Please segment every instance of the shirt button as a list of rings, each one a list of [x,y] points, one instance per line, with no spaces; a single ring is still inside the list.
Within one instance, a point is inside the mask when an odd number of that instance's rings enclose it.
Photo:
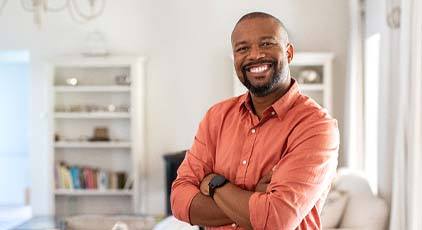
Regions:
[[[275,115],[275,112],[273,111],[272,110],[271,115]]]
[[[234,223],[231,225],[234,229],[236,226],[236,224]]]
[[[254,133],[257,131],[254,129],[252,129],[251,132]]]
[[[246,165],[247,161],[245,160],[243,160],[242,163],[244,165]]]

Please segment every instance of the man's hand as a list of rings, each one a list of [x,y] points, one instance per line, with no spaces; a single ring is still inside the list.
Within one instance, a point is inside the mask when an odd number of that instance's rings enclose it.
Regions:
[[[217,175],[217,174],[212,173],[210,174],[209,174],[205,177],[204,178],[201,183],[200,186],[200,190],[203,195],[208,196],[209,196],[209,183],[213,177]]]
[[[270,182],[272,177],[273,171],[272,169],[268,174],[264,175],[259,181],[255,188],[255,192],[261,192],[265,193]]]

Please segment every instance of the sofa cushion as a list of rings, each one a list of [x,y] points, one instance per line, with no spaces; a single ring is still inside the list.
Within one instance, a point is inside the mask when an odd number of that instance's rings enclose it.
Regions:
[[[386,229],[386,222],[388,218],[388,208],[384,200],[381,199],[374,196],[350,196],[346,209],[345,209],[343,218],[341,222],[340,227],[345,228],[357,228],[361,229],[382,230]]]
[[[343,213],[346,207],[348,197],[347,193],[335,190],[331,190],[327,197],[326,201],[321,213],[321,222],[324,229],[327,228],[334,228],[338,227],[342,218]]]

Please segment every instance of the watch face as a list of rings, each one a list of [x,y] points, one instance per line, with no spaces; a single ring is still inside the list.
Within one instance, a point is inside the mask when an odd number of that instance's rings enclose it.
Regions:
[[[225,183],[226,180],[225,177],[224,177],[220,175],[219,175],[217,176],[216,176],[212,179],[211,184],[214,186],[212,187],[216,187],[220,186]]]

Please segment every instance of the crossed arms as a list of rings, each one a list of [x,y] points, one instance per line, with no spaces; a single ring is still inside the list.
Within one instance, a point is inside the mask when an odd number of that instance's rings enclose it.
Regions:
[[[235,223],[248,229],[253,229],[249,219],[249,212],[248,201],[253,192],[249,191],[243,190],[232,184],[230,182],[217,190],[214,195],[214,200],[209,197],[208,183],[216,174],[211,173],[202,180],[200,187],[201,192],[196,195],[192,201],[190,208],[190,215],[191,223],[195,225],[206,226],[220,226]],[[271,179],[272,171],[259,180],[254,192],[265,192]]]
[[[212,200],[208,195],[208,182],[213,177],[215,158],[215,146],[208,135],[213,132],[206,131],[207,127],[202,122],[192,147],[188,152],[178,171],[178,176],[173,184],[171,198],[172,210],[175,217],[181,220],[195,225],[208,226],[222,226],[234,223],[246,229],[295,229],[310,212],[316,212],[315,205],[322,195],[328,189],[336,170],[337,165],[338,133],[337,127],[331,123],[321,123],[320,127],[314,128],[296,138],[289,150],[281,160],[275,164],[276,168],[273,172],[262,177],[253,191],[244,190],[232,183],[227,184],[217,189]]]

